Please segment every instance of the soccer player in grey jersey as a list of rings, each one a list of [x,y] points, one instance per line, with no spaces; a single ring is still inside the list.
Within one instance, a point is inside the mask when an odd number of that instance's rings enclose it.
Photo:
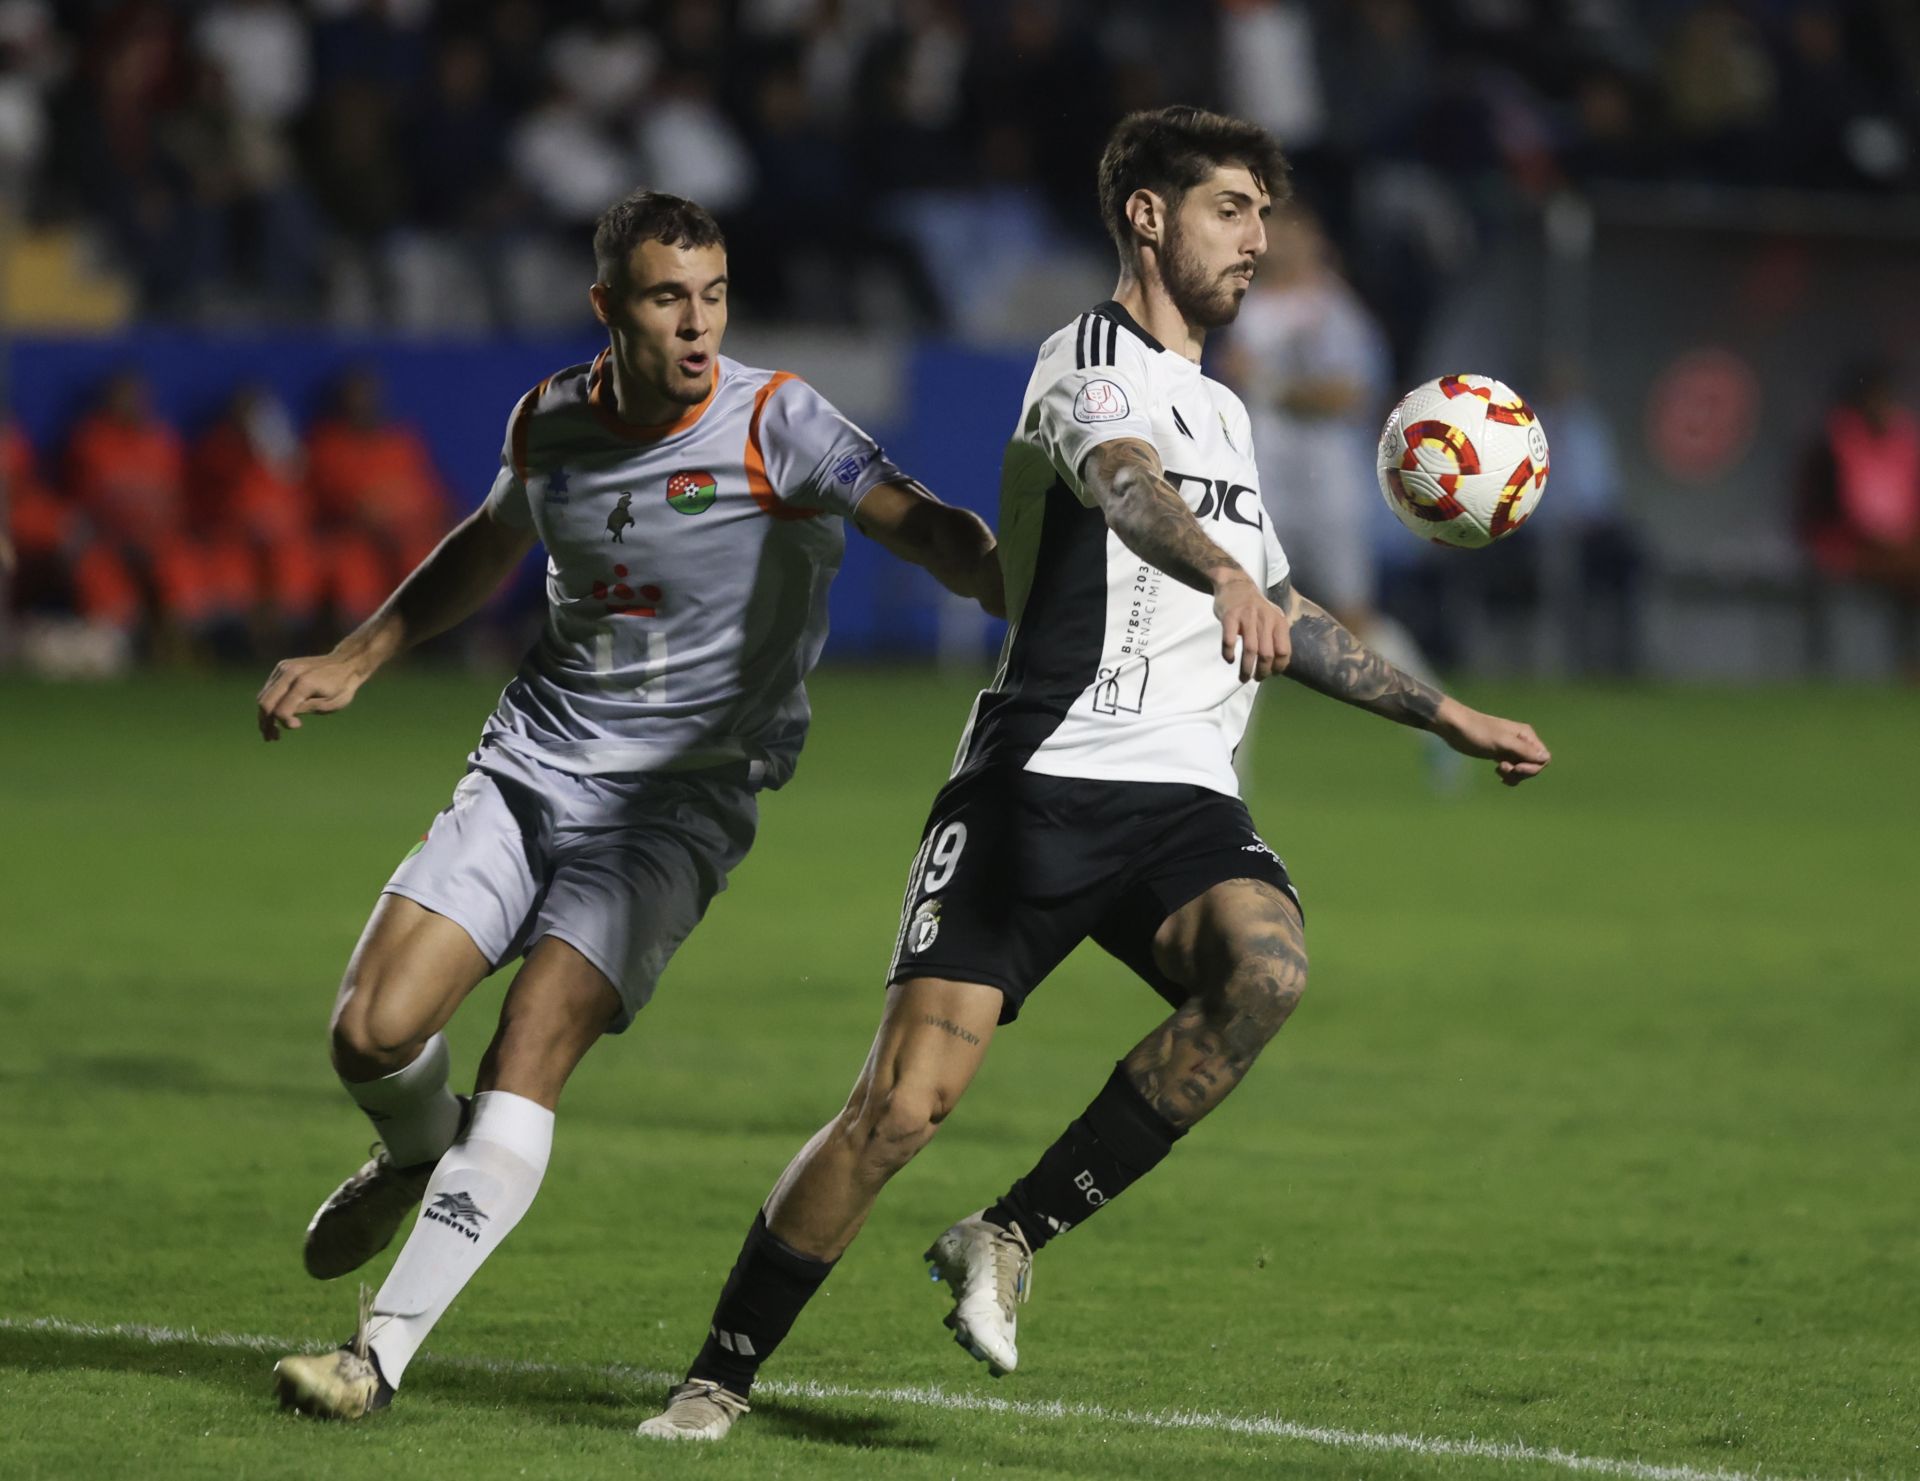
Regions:
[[[1198,368],[1206,332],[1232,322],[1266,245],[1264,220],[1286,180],[1279,147],[1258,127],[1187,107],[1124,119],[1100,161],[1100,205],[1121,259],[1116,294],[1045,341],[1003,466],[1000,529],[1011,628],[999,673],[975,705],[951,780],[936,798],[912,869],[879,1032],[845,1106],[790,1162],[753,1224],[687,1379],[640,1433],[666,1439],[719,1439],[742,1412],[755,1374],[864,1223],[881,1187],[929,1141],[970,1083],[996,1030],[1072,947],[1089,936],[1166,998],[1172,1014],[1126,1054],[1085,1112],[1002,1197],[941,1233],[927,1255],[956,1298],[946,1325],[997,1376],[1016,1367],[1015,1306],[1026,1297],[1033,1251],[1113,1201],[1231,1092],[1301,998],[1307,966],[1300,906],[1285,867],[1251,825],[1231,762],[1259,681],[1275,673],[1491,760],[1509,785],[1536,775],[1551,759],[1530,726],[1477,712],[1388,665],[1292,586],[1286,557],[1263,514],[1245,407]]]
[[[387,1403],[435,1321],[529,1207],[547,1166],[557,1100],[574,1066],[601,1034],[623,1031],[754,837],[756,791],[789,779],[810,719],[803,682],[825,642],[827,588],[843,554],[843,520],[996,614],[1004,607],[993,534],[977,516],[944,504],[894,466],[867,435],[794,375],[747,368],[719,354],[728,314],[726,249],[711,215],[681,198],[642,191],[607,210],[596,227],[592,305],[610,341],[594,362],[556,372],[514,407],[493,489],[367,622],[327,654],[278,664],[257,700],[265,740],[302,727],[301,715],[339,711],[387,660],[471,615],[538,542],[547,552],[545,629],[491,714],[450,804],[388,882],[345,972],[331,1022],[332,1063],[382,1139],[375,1156],[323,1203],[307,1231],[306,1268],[327,1279],[362,1266],[417,1212],[411,1235],[347,1348],[282,1360],[275,1376],[283,1403],[317,1415],[353,1419]],[[465,996],[497,966],[523,956],[469,1101],[452,1094],[443,1027]]]

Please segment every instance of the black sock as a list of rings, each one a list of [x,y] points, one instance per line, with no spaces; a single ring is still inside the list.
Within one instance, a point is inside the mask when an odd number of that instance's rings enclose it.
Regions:
[[[773,1236],[762,1211],[757,1216],[719,1298],[706,1341],[690,1369],[687,1377],[714,1380],[741,1397],[747,1397],[760,1366],[788,1333],[805,1305],[829,1274],[835,1263],[806,1256]]]
[[[1185,1131],[1172,1125],[1144,1100],[1121,1062],[1088,1108],[1042,1156],[1036,1166],[982,1215],[986,1220],[1006,1228],[1017,1222],[1030,1247],[1037,1250],[1055,1236],[1082,1222],[1162,1161]]]

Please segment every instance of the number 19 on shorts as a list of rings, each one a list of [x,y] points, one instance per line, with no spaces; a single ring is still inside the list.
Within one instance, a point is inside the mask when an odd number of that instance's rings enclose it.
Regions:
[[[939,936],[941,910],[938,895],[953,878],[967,843],[968,831],[965,823],[952,820],[934,834],[920,859],[917,892],[921,898],[906,926],[904,944],[909,953],[919,954],[932,947]]]

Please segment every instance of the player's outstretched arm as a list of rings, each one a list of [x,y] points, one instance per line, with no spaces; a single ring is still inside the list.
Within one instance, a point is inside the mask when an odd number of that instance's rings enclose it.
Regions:
[[[1283,580],[1267,593],[1291,618],[1292,656],[1286,675],[1312,689],[1406,725],[1432,731],[1461,753],[1495,761],[1502,781],[1514,786],[1543,770],[1552,757],[1530,726],[1473,710],[1385,661],[1318,605],[1294,592],[1290,580]]]
[[[1244,568],[1207,535],[1182,498],[1165,477],[1158,453],[1148,442],[1134,438],[1118,438],[1100,444],[1089,452],[1082,467],[1083,485],[1119,539],[1143,559],[1188,586],[1211,595],[1222,627],[1222,656],[1227,663],[1238,660],[1242,679],[1265,679],[1288,668],[1290,647],[1287,615],[1263,594]]]
[[[458,524],[367,620],[324,655],[282,660],[271,673],[257,700],[257,723],[264,741],[278,740],[281,731],[301,728],[300,714],[335,712],[349,704],[360,686],[390,658],[458,624],[481,606],[537,541],[533,531],[502,524],[483,506]]]
[[[853,516],[858,529],[896,556],[925,568],[949,590],[977,601],[991,615],[1005,617],[1005,601],[995,536],[984,520],[970,511],[946,504],[913,479],[897,479],[878,483],[863,496]]]

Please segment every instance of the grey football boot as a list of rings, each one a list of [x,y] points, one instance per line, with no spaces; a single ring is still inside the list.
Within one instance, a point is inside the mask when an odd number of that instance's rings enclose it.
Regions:
[[[306,1271],[317,1279],[333,1279],[356,1270],[388,1246],[401,1225],[420,1204],[438,1159],[403,1168],[395,1165],[383,1144],[375,1143],[368,1161],[334,1190],[318,1208],[307,1227],[303,1252]],[[461,1117],[454,1141],[464,1135],[471,1115],[471,1097],[460,1097]]]

